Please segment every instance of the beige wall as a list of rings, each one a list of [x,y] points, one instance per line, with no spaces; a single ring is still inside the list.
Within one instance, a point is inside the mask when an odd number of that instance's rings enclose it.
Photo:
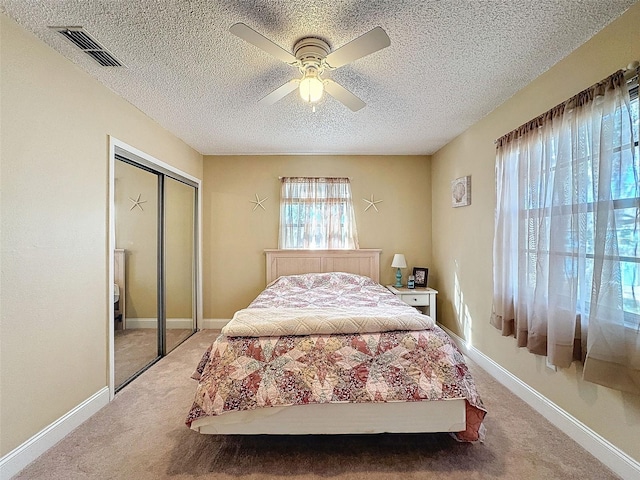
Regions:
[[[165,301],[167,324],[167,328],[180,328],[170,319],[189,319],[193,317],[194,311],[193,293],[194,281],[194,244],[195,188],[168,177],[165,180],[165,285],[166,292]]]
[[[130,319],[135,318],[157,318],[157,273],[158,191],[158,178],[155,174],[121,161],[116,161],[114,170],[115,184],[114,195],[116,248],[125,249],[125,285],[126,317]],[[133,207],[130,198],[137,199],[140,194],[141,208]]]
[[[203,196],[203,247],[204,318],[231,318],[235,310],[246,307],[265,286],[265,267],[264,248],[278,248],[280,176],[350,176],[359,238],[360,248],[381,248],[381,283],[395,283],[395,270],[390,267],[394,253],[404,253],[409,267],[418,266],[430,267],[431,261],[431,230],[430,159],[424,156],[206,156],[204,163]],[[365,212],[367,204],[361,199],[372,196],[383,201],[377,205],[379,213],[372,208]],[[264,203],[266,210],[254,209],[255,194],[269,199]],[[407,269],[403,271],[403,282],[406,282]]]
[[[127,319],[157,319],[157,283],[158,175],[121,161],[116,161],[115,166],[115,190],[114,194],[115,214],[116,248],[126,249],[126,315]],[[191,319],[193,314],[194,212],[195,206],[195,188],[168,177],[164,183],[165,199],[165,267],[167,328],[176,328],[170,319]],[[141,208],[133,207],[131,200],[139,197],[142,202]]]
[[[631,62],[640,59],[640,3],[636,5],[584,45],[434,155],[432,160],[433,242],[433,263],[437,271],[438,304],[440,321],[473,344],[478,349],[631,456],[640,462],[640,397],[628,395],[582,381],[579,365],[556,373],[545,367],[545,360],[517,347],[512,337],[501,337],[499,331],[490,326],[492,283],[492,248],[495,195],[494,165],[495,159],[494,140]],[[464,175],[472,175],[472,206],[453,209],[450,205],[450,181]]]
[[[0,377],[0,456],[7,453],[107,385],[108,291],[107,279],[108,163],[109,134],[196,177],[202,177],[202,156],[0,13],[1,165],[1,234]]]

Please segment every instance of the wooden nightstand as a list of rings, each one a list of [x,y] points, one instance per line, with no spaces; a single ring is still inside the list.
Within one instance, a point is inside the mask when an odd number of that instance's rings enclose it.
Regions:
[[[387,289],[400,298],[401,300],[409,305],[419,308],[427,315],[431,316],[435,322],[436,320],[436,296],[438,292],[431,288],[419,288],[409,289],[405,287],[395,287],[391,285],[387,285]]]

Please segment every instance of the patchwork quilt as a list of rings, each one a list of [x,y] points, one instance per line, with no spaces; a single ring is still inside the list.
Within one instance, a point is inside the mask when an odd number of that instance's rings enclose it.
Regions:
[[[355,333],[367,333],[397,330],[421,330],[434,327],[434,323],[431,317],[424,315],[413,309],[407,309],[403,306],[388,307],[320,307],[288,308],[283,307],[251,308],[243,309],[235,313],[233,318],[222,330],[222,334],[228,336],[263,336]]]
[[[416,330],[402,329],[374,332],[330,333],[305,335],[287,334],[260,336],[237,336],[221,335],[204,354],[192,377],[199,381],[194,401],[186,422],[190,426],[193,421],[204,417],[268,407],[328,403],[395,402],[433,401],[466,398],[467,430],[456,434],[460,441],[474,441],[482,439],[482,422],[486,412],[462,355],[448,335],[431,321],[426,329]],[[346,308],[351,306],[393,309],[409,314],[416,312],[380,285],[365,277],[341,273],[326,273],[282,277],[267,287],[249,306],[252,312],[262,308],[270,311],[282,309],[317,309],[324,306]]]

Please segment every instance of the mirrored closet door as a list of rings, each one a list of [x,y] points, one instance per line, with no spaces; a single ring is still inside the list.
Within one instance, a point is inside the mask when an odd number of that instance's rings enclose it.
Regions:
[[[167,172],[124,155],[116,155],[114,170],[114,216],[116,248],[114,254],[114,381],[116,392],[194,333],[196,328],[196,277],[197,187],[173,172]]]
[[[114,282],[119,294],[114,321],[114,333],[115,381],[116,389],[156,360],[158,356],[158,270],[157,266],[158,252],[157,234],[158,230],[158,175],[122,161],[115,161],[115,215],[116,261],[120,263],[115,271]]]
[[[195,227],[194,222],[196,213],[195,208],[195,188],[172,178],[167,177],[164,182],[165,202],[165,244],[164,248],[165,262],[164,274],[165,278],[166,332],[166,352],[170,352],[192,334],[194,329],[195,292]]]

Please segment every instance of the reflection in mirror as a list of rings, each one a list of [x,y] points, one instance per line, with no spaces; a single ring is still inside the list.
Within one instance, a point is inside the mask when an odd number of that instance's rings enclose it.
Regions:
[[[158,345],[157,265],[158,225],[158,175],[116,159],[115,166],[115,228],[116,246],[114,272],[115,281],[119,295],[116,306],[114,341],[115,373],[115,389],[120,388],[159,356]]]
[[[195,220],[196,188],[168,177],[166,177],[164,187],[165,221],[165,278],[166,350],[167,354],[194,332],[195,328],[195,307],[194,303],[195,281]]]

